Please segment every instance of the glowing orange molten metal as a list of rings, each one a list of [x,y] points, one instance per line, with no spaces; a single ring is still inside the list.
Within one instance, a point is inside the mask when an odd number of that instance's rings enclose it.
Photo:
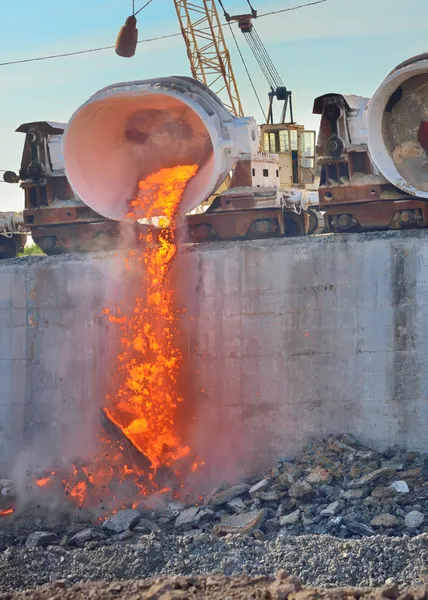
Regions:
[[[6,509],[0,510],[0,516],[5,516],[14,513],[14,509],[13,509],[9,508],[11,509]]]
[[[47,485],[51,480],[51,478],[50,477],[46,477],[44,478],[36,479],[36,483],[39,487],[43,487]]]
[[[124,327],[123,349],[118,357],[119,370],[124,380],[116,396],[106,410],[108,418],[119,427],[124,434],[151,462],[154,469],[160,466],[170,466],[176,460],[189,454],[190,449],[182,444],[177,428],[176,411],[182,399],[177,391],[177,377],[181,355],[176,343],[176,326],[177,316],[174,307],[174,291],[168,283],[166,275],[176,252],[174,221],[182,195],[189,180],[197,172],[197,165],[164,169],[151,175],[139,183],[139,197],[132,203],[133,207],[143,208],[147,218],[160,212],[165,216],[161,225],[169,225],[159,236],[158,244],[154,244],[150,233],[147,240],[148,245],[144,252],[144,281],[145,295],[137,298],[133,314]]]
[[[71,465],[71,470],[62,481],[65,494],[80,508],[93,507],[98,503],[100,510],[117,509],[125,504],[137,506],[139,497],[153,493],[164,494],[172,491],[154,477],[159,467],[169,467],[178,480],[175,489],[183,486],[180,476],[181,471],[176,461],[184,457],[189,459],[188,471],[195,471],[202,462],[190,457],[190,448],[183,443],[177,420],[178,408],[182,400],[178,388],[178,379],[181,356],[177,339],[177,311],[174,305],[174,291],[166,276],[176,252],[175,235],[175,219],[181,198],[188,182],[197,173],[197,165],[164,169],[151,175],[139,183],[139,195],[131,204],[133,210],[148,217],[163,214],[159,223],[161,231],[155,240],[152,234],[147,235],[144,250],[130,252],[126,260],[127,268],[132,261],[144,264],[141,286],[131,316],[124,316],[120,310],[114,316],[107,307],[102,311],[111,321],[119,326],[122,332],[121,347],[118,357],[118,391],[108,396],[108,405],[103,409],[109,421],[117,427],[132,444],[128,449],[127,441],[110,434],[108,426],[99,436],[101,452],[92,458],[87,467],[81,464]],[[48,484],[50,477],[41,477],[36,482],[40,488]]]

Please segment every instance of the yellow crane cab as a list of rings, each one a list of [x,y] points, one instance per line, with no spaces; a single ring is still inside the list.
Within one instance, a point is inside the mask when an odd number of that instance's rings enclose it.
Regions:
[[[316,171],[315,143],[316,137],[316,132],[311,130],[305,130],[304,126],[294,123],[288,123],[272,124],[268,123],[261,126],[261,151],[272,154],[277,154],[279,158],[279,169],[280,187],[285,188],[295,187],[311,189],[315,187]]]

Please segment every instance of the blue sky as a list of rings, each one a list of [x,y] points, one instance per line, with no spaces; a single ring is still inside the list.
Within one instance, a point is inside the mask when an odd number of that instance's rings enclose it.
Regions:
[[[428,50],[427,26],[428,14],[428,0],[330,0],[320,5],[261,19],[257,23],[257,29],[287,87],[293,91],[295,119],[309,128],[316,128],[318,120],[311,114],[313,98],[330,91],[370,96],[392,68],[406,58]],[[19,169],[24,135],[14,132],[21,123],[33,120],[66,121],[78,106],[99,89],[113,82],[170,75],[190,75],[183,39],[176,38],[139,45],[136,56],[131,59],[121,59],[111,50],[77,56],[17,65],[0,66],[0,169]],[[74,0],[70,2],[47,0],[22,0],[18,3],[3,1],[0,25],[0,63],[114,44],[117,33],[132,6],[131,0]],[[139,16],[139,39],[150,38],[179,31],[172,0],[154,0]],[[239,58],[225,28],[226,34],[246,114],[261,120],[260,111]],[[22,191],[17,187],[0,183],[0,210],[22,209],[23,205]],[[239,31],[238,39],[263,103],[267,97],[267,85]],[[255,7],[261,13],[302,4],[301,0],[254,0]],[[246,11],[246,0],[226,0],[225,5],[230,13]],[[144,2],[136,0],[137,8]]]

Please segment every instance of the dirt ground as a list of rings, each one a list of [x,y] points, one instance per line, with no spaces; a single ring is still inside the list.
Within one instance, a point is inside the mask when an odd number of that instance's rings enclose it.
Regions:
[[[178,600],[191,599],[232,600],[340,600],[366,599],[381,600],[421,600],[428,598],[426,586],[411,588],[394,584],[381,588],[302,588],[298,579],[280,572],[275,580],[265,577],[252,578],[247,576],[233,577],[218,576],[200,577],[174,577],[110,583],[96,582],[80,583],[70,587],[65,580],[60,580],[48,586],[21,592],[0,594],[0,600],[118,600]]]

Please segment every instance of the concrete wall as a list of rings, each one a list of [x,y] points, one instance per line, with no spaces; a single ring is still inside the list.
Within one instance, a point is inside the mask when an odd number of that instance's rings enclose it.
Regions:
[[[426,369],[428,309],[428,234],[411,234],[392,233],[191,246],[180,255],[176,276],[185,310],[182,320],[182,342],[192,370],[188,392],[194,404],[189,434],[197,451],[211,458],[216,466],[232,472],[239,463],[246,470],[296,451],[311,438],[334,432],[350,432],[362,441],[382,448],[394,443],[426,451],[426,426],[428,414],[428,378]],[[0,264],[0,455],[3,465],[8,464],[22,446],[53,435],[59,450],[65,439],[74,440],[76,431],[95,422],[114,369],[117,332],[101,315],[102,306],[114,307],[132,283],[120,257],[112,255],[62,259],[37,258]]]

